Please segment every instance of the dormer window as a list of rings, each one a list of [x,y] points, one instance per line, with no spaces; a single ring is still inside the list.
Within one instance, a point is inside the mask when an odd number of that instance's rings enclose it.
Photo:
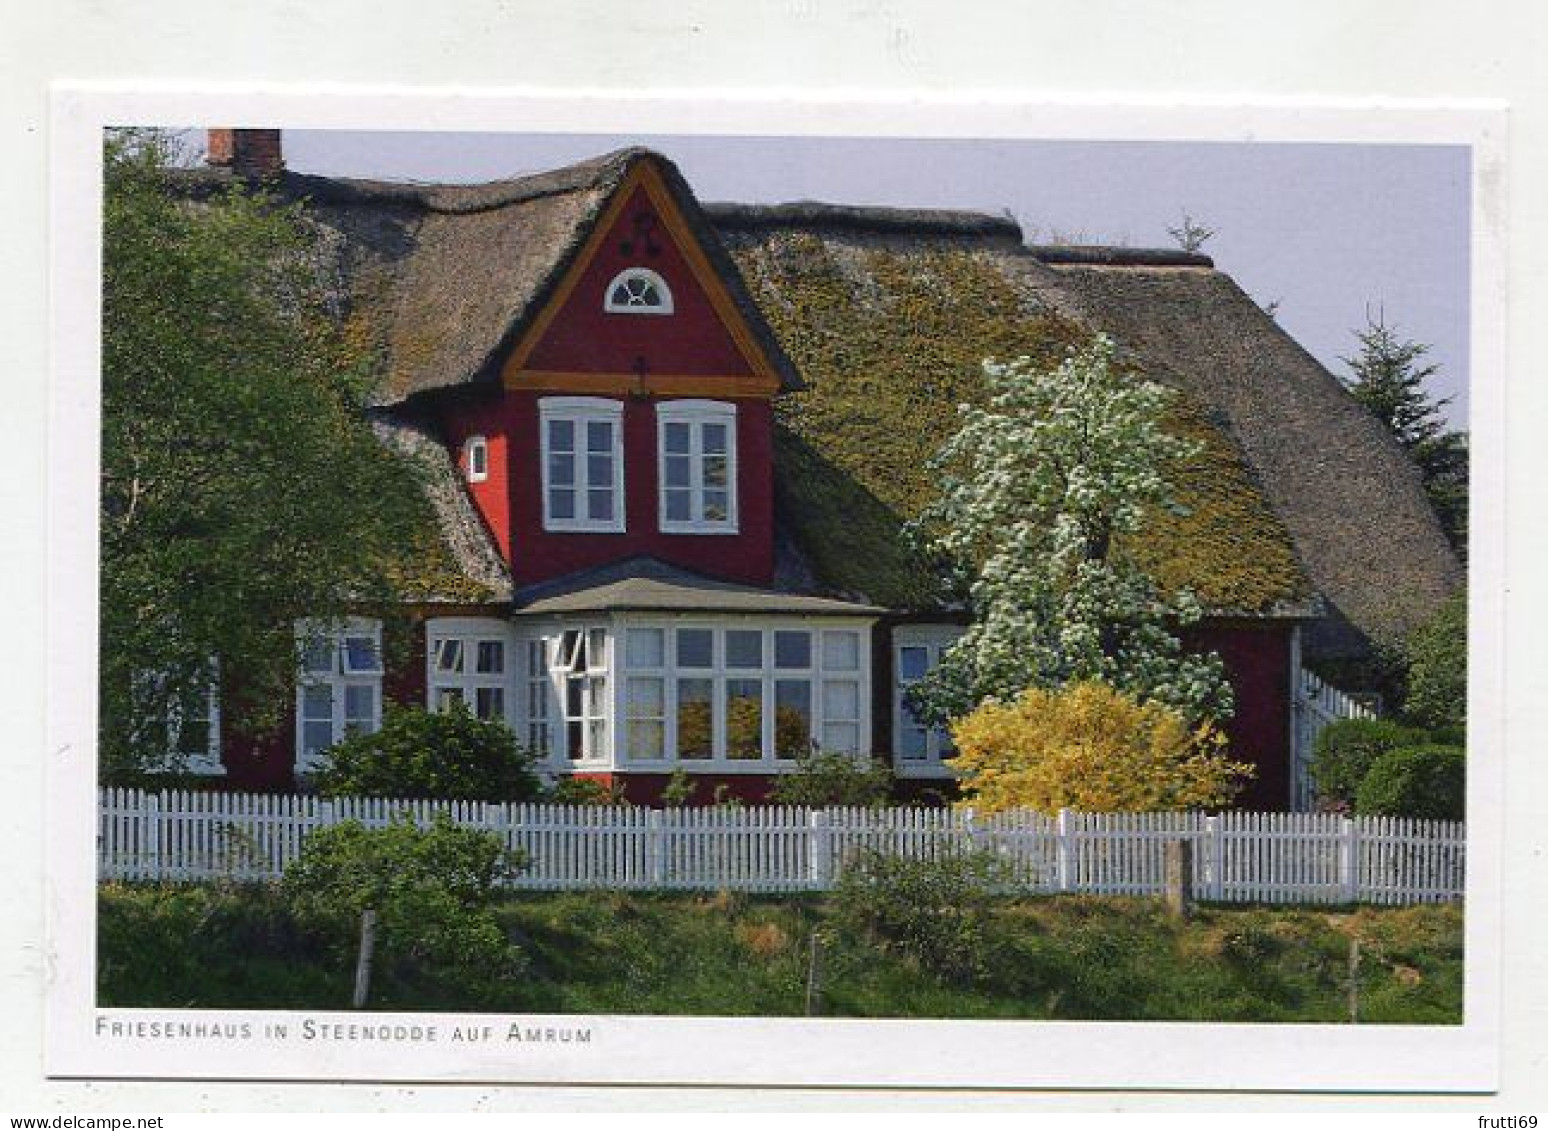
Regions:
[[[467,480],[473,483],[482,482],[488,480],[488,440],[480,434],[468,438],[464,445],[464,464]]]
[[[672,294],[665,281],[658,273],[646,268],[636,267],[621,271],[607,286],[604,308],[607,313],[670,315],[673,311]]]

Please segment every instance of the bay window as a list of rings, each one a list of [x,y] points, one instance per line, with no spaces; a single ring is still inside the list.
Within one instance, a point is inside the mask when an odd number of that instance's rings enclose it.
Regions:
[[[553,668],[561,689],[563,732],[561,746],[565,759],[571,762],[603,762],[609,757],[608,635],[603,628],[576,628],[564,630],[557,640]]]
[[[624,466],[622,428],[623,405],[620,401],[590,397],[546,397],[541,400],[540,415],[544,529],[552,532],[616,533],[625,531]]]
[[[817,746],[852,755],[864,752],[868,730],[865,633],[857,628],[719,626],[650,624],[627,626],[623,638],[623,716],[626,733],[620,761],[627,763],[716,763],[728,768],[785,767]]]

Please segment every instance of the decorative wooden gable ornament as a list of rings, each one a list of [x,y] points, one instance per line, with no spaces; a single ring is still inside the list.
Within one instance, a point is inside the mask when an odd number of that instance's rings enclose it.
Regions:
[[[638,162],[618,187],[549,300],[514,347],[501,375],[506,388],[587,393],[770,398],[780,387],[779,377],[652,161]]]

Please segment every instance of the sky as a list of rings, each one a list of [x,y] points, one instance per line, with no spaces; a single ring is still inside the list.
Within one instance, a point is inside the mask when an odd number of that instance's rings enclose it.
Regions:
[[[1167,228],[1180,226],[1185,214],[1215,232],[1202,249],[1261,305],[1275,303],[1278,322],[1329,369],[1342,377],[1368,317],[1382,317],[1401,337],[1430,345],[1432,395],[1453,398],[1446,411],[1453,427],[1467,427],[1470,169],[1468,149],[1457,146],[1235,142],[1077,141],[564,134],[285,130],[286,166],[295,171],[329,175],[440,182],[474,182],[537,172],[628,145],[648,145],[675,161],[700,200],[759,203],[797,200],[1010,212],[1021,223],[1027,242],[1093,242],[1145,247],[1176,246]]]

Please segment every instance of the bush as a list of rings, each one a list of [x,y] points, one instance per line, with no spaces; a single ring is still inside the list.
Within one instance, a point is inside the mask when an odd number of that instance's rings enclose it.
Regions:
[[[842,806],[874,808],[887,804],[892,795],[894,777],[888,765],[879,759],[869,759],[862,765],[851,755],[813,750],[799,757],[794,770],[779,777],[770,794],[770,799],[777,804],[818,807]]]
[[[503,722],[478,719],[461,706],[448,712],[431,712],[417,708],[389,707],[380,730],[370,734],[355,733],[330,749],[315,784],[324,796],[360,796],[498,801],[528,801],[542,797],[542,784],[532,768],[534,759]]]
[[[1252,773],[1252,767],[1227,760],[1224,735],[1210,723],[1191,725],[1181,714],[1153,702],[1141,702],[1103,683],[1088,680],[1057,690],[1030,689],[1010,704],[990,700],[951,727],[959,754],[947,764],[962,773],[963,802],[986,814],[1026,806],[1049,814],[1065,807],[1093,811],[1156,811],[1219,806],[1229,803]]]
[[[926,970],[940,975],[947,981],[970,982],[984,979],[993,967],[992,918],[995,886],[1009,881],[1001,861],[988,853],[959,853],[932,859],[915,859],[864,848],[847,859],[832,897],[833,919],[838,930],[851,938],[915,960]]]
[[[1449,598],[1431,619],[1412,634],[1407,643],[1408,687],[1403,710],[1416,722],[1433,729],[1464,730],[1466,718],[1467,667],[1467,610],[1465,589]]]
[[[471,991],[486,980],[512,976],[523,968],[523,956],[506,938],[490,910],[500,880],[523,863],[494,833],[457,826],[441,815],[430,828],[420,829],[406,815],[384,828],[370,830],[351,820],[309,835],[296,862],[285,871],[281,886],[296,923],[328,940],[340,960],[354,955],[362,911],[376,910],[378,968],[387,978],[423,976],[455,983]]]
[[[1434,744],[1390,750],[1375,761],[1360,786],[1354,803],[1359,814],[1462,821],[1465,814],[1465,758],[1461,748]]]
[[[1324,803],[1336,805],[1352,805],[1362,782],[1372,765],[1384,754],[1399,747],[1420,745],[1428,740],[1423,731],[1382,719],[1343,719],[1330,724],[1318,735],[1310,768],[1319,798]]]
[[[625,806],[630,804],[625,796],[622,782],[604,783],[595,779],[566,776],[560,778],[548,791],[543,800],[553,804],[591,806]]]

